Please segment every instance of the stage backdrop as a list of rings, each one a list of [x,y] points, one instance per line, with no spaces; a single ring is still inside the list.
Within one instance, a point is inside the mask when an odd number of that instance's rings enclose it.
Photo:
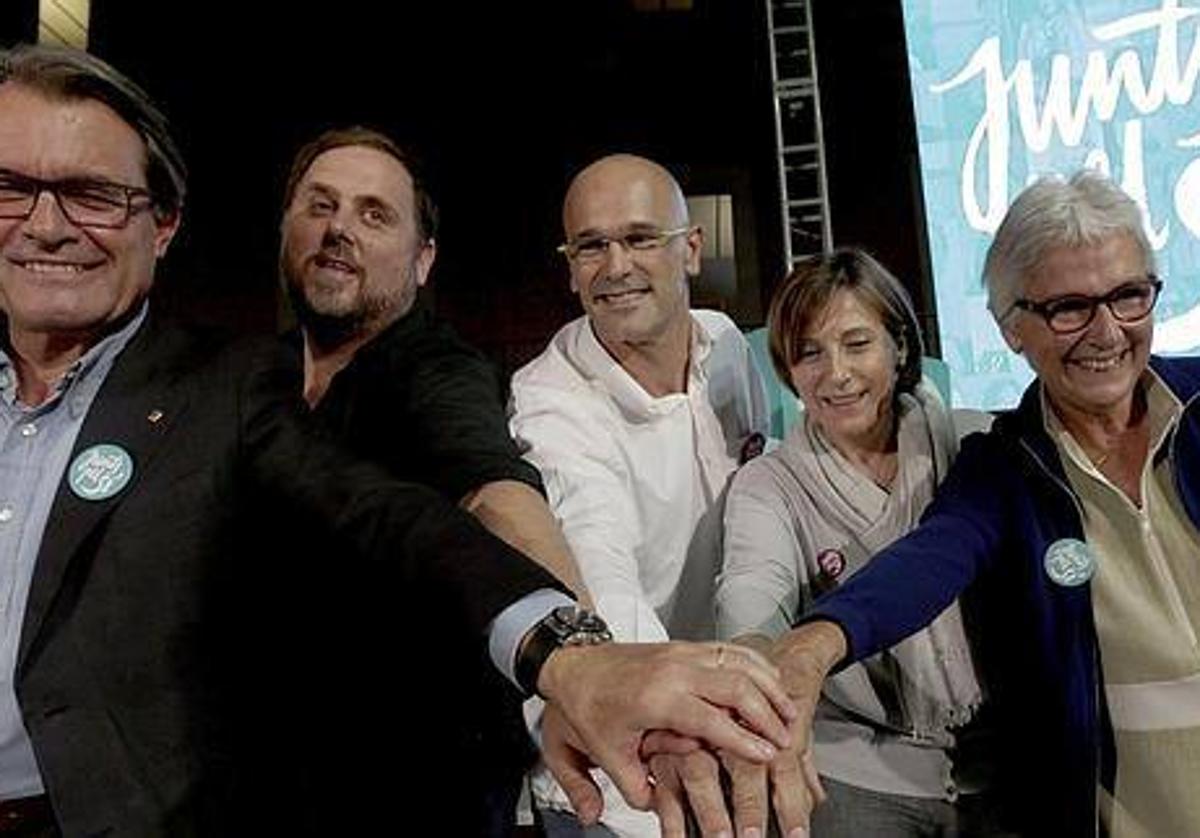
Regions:
[[[1139,204],[1165,287],[1156,312],[1155,351],[1180,354],[1200,350],[1200,99],[1196,96],[1200,66],[1200,0],[903,0],[909,63],[918,134],[925,205],[942,350],[951,371],[955,404],[988,408],[1012,406],[1032,374],[1023,360],[1008,350],[986,309],[980,274],[987,246],[1013,197],[1033,178],[1048,171],[1068,174],[1086,165],[1110,173]]]

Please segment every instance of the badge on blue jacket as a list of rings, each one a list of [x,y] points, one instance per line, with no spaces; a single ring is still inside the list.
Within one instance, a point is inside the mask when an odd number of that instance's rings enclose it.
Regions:
[[[96,501],[105,500],[117,494],[127,485],[133,474],[134,468],[132,457],[119,445],[104,443],[89,447],[76,456],[69,469],[68,478],[69,485],[74,494],[83,500]]]
[[[1047,574],[1054,583],[1065,587],[1075,587],[1088,582],[1094,574],[1096,562],[1093,551],[1085,542],[1072,538],[1064,538],[1055,541],[1048,546],[1044,558],[1044,567]]]

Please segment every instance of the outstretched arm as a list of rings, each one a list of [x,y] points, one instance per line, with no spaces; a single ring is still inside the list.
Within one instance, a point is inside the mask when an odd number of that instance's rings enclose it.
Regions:
[[[569,547],[544,498],[529,485],[515,480],[500,480],[487,483],[470,492],[460,500],[460,506],[472,514],[492,533],[534,560],[570,588],[577,600],[585,607],[591,609],[592,605]]]

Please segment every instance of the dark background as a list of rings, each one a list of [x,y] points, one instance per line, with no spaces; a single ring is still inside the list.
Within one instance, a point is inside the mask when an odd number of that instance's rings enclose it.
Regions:
[[[633,0],[534,0],[518,3],[225,2],[165,3],[154,0],[92,0],[89,48],[140,82],[167,110],[192,171],[184,228],[159,278],[159,299],[194,318],[242,330],[275,330],[282,315],[276,291],[277,206],[290,157],[298,146],[324,127],[358,122],[383,129],[423,155],[444,217],[430,290],[438,309],[509,371],[538,352],[556,328],[581,311],[567,288],[566,268],[553,249],[560,240],[559,205],[570,175],[597,156],[617,150],[645,154],[672,169],[689,194],[733,193],[740,293],[729,312],[744,326],[759,325],[783,262],[764,0],[694,0],[691,9],[638,10]],[[816,0],[814,13],[834,241],[865,246],[905,281],[934,337],[912,111],[899,0]],[[33,39],[37,0],[2,0],[0,34],[5,42]]]

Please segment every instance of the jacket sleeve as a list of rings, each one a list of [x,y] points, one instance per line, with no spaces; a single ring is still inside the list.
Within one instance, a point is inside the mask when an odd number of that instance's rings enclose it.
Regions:
[[[338,445],[301,410],[293,377],[279,361],[274,348],[261,347],[252,352],[229,373],[240,382],[238,407],[240,436],[238,462],[248,483],[298,514],[320,521],[346,555],[328,557],[329,562],[363,561],[381,566],[396,583],[446,605],[447,615],[464,621],[482,639],[495,615],[525,594],[541,588],[563,589],[560,583],[527,558],[487,532],[480,524],[429,488],[393,479],[386,470],[354,457]],[[354,572],[353,563],[345,571]]]
[[[543,489],[538,471],[521,457],[509,433],[503,388],[494,367],[482,357],[465,351],[447,349],[420,359],[412,375],[409,412],[417,426],[413,438],[394,443],[412,445],[412,439],[421,440],[422,449],[416,453],[426,469],[454,500],[490,482],[512,480],[524,483],[542,494]]]
[[[734,476],[726,499],[723,566],[716,589],[716,612],[718,636],[726,640],[752,632],[775,638],[786,632],[799,610],[802,593],[807,600],[808,579],[797,531],[799,523],[786,502],[785,491],[762,457],[742,467]]]

